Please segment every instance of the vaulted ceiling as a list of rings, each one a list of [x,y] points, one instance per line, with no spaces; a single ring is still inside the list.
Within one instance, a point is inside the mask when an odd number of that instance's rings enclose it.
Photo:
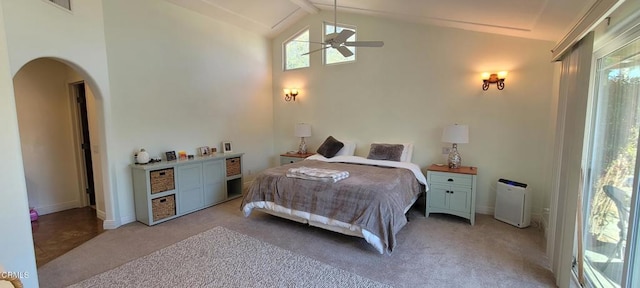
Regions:
[[[339,12],[355,13],[402,20],[410,22],[430,24],[476,31],[543,40],[559,41],[591,7],[597,0],[434,0],[337,0],[337,8]],[[334,1],[330,0],[165,0],[180,6],[271,38],[302,18],[322,10],[333,11]]]

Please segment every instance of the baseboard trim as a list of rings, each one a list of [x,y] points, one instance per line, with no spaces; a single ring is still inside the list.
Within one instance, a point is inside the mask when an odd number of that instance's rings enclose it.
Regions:
[[[531,217],[531,221],[530,225],[533,227],[538,228],[545,230],[546,228],[542,214],[534,213],[533,213],[529,216]],[[476,207],[476,213],[488,215],[494,215],[495,211],[494,207],[490,207],[485,206],[481,207]]]
[[[73,200],[75,201],[70,201],[51,205],[43,206],[36,207],[36,211],[37,211],[39,215],[44,215],[48,214],[62,211],[70,209],[77,208],[81,207],[78,200]]]
[[[125,217],[121,217],[120,221],[121,225],[124,225],[130,223],[135,222],[137,221],[135,217],[136,216],[123,216]]]
[[[108,230],[115,229],[119,227],[120,225],[114,220],[104,220],[103,223],[103,229]]]
[[[106,213],[103,211],[96,209],[96,216],[100,219],[104,221],[105,221],[106,217]]]
[[[481,206],[481,207],[476,206],[476,213],[488,215],[494,215],[494,207]]]

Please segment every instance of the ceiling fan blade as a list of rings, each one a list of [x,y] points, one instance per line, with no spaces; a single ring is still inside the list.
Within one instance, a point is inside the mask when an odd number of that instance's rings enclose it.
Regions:
[[[301,54],[301,56],[303,55],[307,55],[312,53],[315,52],[319,51],[324,50],[331,47],[332,46],[327,46],[325,47],[313,50],[303,54]]]
[[[326,43],[311,41],[295,40],[291,40],[291,42],[301,42],[308,43],[319,44],[326,45]]]
[[[333,40],[334,43],[338,43],[339,44],[343,43],[350,37],[356,33],[353,30],[343,29]]]
[[[344,57],[349,57],[353,55],[354,55],[352,51],[348,48],[344,46],[340,46],[336,48]]]
[[[381,47],[385,44],[384,43],[383,41],[357,41],[353,42],[344,42],[344,46],[361,47]]]

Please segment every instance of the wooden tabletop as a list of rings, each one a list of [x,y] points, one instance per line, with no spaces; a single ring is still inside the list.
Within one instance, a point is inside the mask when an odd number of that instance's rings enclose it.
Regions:
[[[290,157],[301,158],[306,158],[315,154],[316,153],[307,153],[303,154],[295,153],[283,153],[285,154],[280,154],[280,156]]]
[[[427,170],[431,171],[446,172],[476,175],[477,173],[477,167],[466,166],[462,166],[459,168],[450,168],[446,165],[439,165],[433,164],[429,166]]]

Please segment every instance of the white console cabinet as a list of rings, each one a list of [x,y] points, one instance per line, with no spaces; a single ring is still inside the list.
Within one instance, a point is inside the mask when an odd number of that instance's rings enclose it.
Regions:
[[[165,221],[242,196],[242,153],[217,153],[210,156],[202,156],[187,160],[166,161],[144,165],[136,164],[131,164],[136,216],[137,220],[148,225],[153,225]]]

